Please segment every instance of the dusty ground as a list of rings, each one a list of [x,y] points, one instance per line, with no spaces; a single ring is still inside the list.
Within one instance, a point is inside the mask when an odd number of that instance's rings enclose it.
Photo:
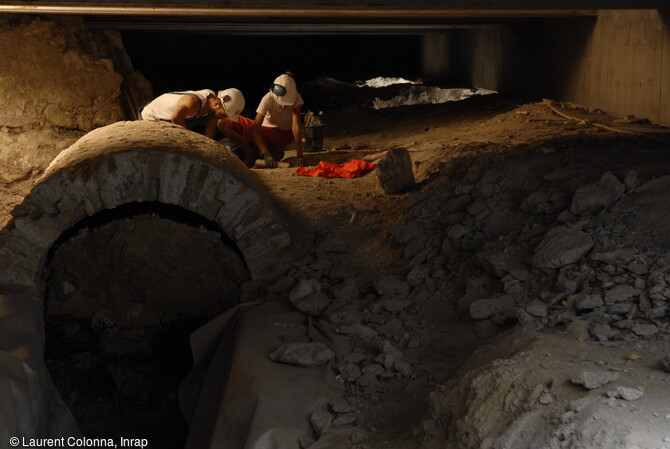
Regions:
[[[439,295],[415,303],[411,311],[413,326],[409,331],[418,343],[401,348],[412,365],[412,375],[381,382],[369,390],[351,390],[360,411],[354,428],[358,433],[333,432],[331,442],[322,441],[323,447],[424,448],[453,447],[535,447],[536,441],[546,441],[546,447],[670,447],[670,403],[667,386],[670,375],[658,368],[657,361],[667,354],[669,335],[664,331],[645,337],[594,341],[577,333],[566,333],[564,324],[536,329],[520,326],[513,320],[486,325],[472,321],[461,299],[466,296],[471,260],[461,257],[444,262],[444,270],[430,273],[442,288]],[[670,156],[670,129],[646,123],[621,124],[604,112],[565,104],[552,107],[543,102],[524,102],[495,95],[474,97],[461,102],[377,110],[357,105],[325,113],[325,151],[307,155],[312,165],[321,160],[340,162],[361,158],[399,146],[410,151],[418,184],[407,192],[390,196],[381,194],[374,172],[352,180],[297,177],[294,168],[255,171],[270,191],[315,237],[316,247],[339,245],[344,249],[333,251],[332,262],[351,268],[358,278],[374,279],[390,273],[404,278],[409,270],[406,249],[389,231],[389,225],[412,223],[411,210],[420,197],[474,182],[470,179],[492,167],[506,167],[516,189],[533,192],[543,185],[537,174],[562,172],[563,187],[568,193],[610,171],[621,180],[633,169],[642,183],[666,174]],[[3,222],[14,203],[18,203],[50,159],[41,153],[28,170],[3,158]],[[620,373],[618,385],[637,388],[645,394],[636,402],[607,398],[607,388],[585,390],[569,381],[581,372],[592,369]],[[656,248],[667,249],[664,231],[668,215],[647,213],[639,216],[639,240]],[[48,150],[57,155],[57,145]]]
[[[499,434],[495,447],[616,447],[669,447],[670,404],[667,394],[668,374],[660,370],[656,362],[667,354],[668,333],[663,333],[638,341],[583,342],[584,337],[567,334],[563,325],[537,333],[522,333],[504,327],[483,331],[457,303],[464,292],[469,261],[461,259],[462,271],[451,271],[444,295],[419,305],[417,313],[420,328],[411,330],[422,336],[423,346],[406,352],[415,364],[413,378],[385,384],[379,391],[366,397],[358,426],[366,430],[370,447],[446,447],[492,447]],[[402,246],[386,232],[389,224],[405,222],[408,201],[419,192],[436,192],[439,185],[458,186],[471,174],[496,166],[511,167],[520,192],[538,189],[536,173],[564,171],[563,184],[568,193],[610,170],[622,179],[632,169],[642,181],[665,175],[670,146],[668,129],[628,118],[627,123],[602,111],[545,102],[526,102],[493,96],[482,96],[455,103],[380,110],[352,107],[326,115],[326,152],[309,155],[311,163],[323,160],[343,162],[395,147],[406,147],[411,153],[418,185],[412,191],[392,196],[381,195],[374,173],[354,180],[302,178],[289,169],[257,172],[270,190],[291,210],[319,232],[345,239],[354,249],[352,262],[385,273],[408,273]],[[589,391],[568,381],[582,371],[604,369],[622,373],[622,385],[640,388],[646,395],[635,403],[605,397],[607,387]],[[640,213],[636,231],[664,249],[664,212],[644,221]],[[537,408],[538,395],[551,391],[551,404]],[[505,435],[505,428],[521,415],[525,417]],[[335,447],[335,438],[323,447]]]

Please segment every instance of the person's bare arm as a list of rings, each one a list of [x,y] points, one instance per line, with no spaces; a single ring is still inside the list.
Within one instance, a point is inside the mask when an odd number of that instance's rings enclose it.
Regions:
[[[265,115],[257,113],[251,132],[251,135],[255,143],[263,155],[271,153],[270,152],[261,134],[261,128]]]
[[[205,136],[214,139],[215,137],[217,126],[218,119],[214,117],[210,117],[207,124],[205,132]]]
[[[195,116],[200,109],[200,101],[195,97],[191,95],[182,95],[182,97],[178,100],[176,108],[172,115],[171,120],[174,123],[183,127],[186,127],[186,119]]]
[[[294,139],[294,143],[297,157],[301,158],[303,157],[302,138],[301,110],[300,105],[293,109],[292,118],[292,132]]]

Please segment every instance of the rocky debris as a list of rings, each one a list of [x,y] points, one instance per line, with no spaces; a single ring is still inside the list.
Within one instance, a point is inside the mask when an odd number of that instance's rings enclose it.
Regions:
[[[589,323],[583,320],[576,319],[566,324],[565,328],[565,332],[573,337],[579,341],[583,341],[588,340],[590,336],[589,329]]]
[[[533,191],[533,174],[521,180],[509,173],[510,167],[499,167],[480,172],[469,172],[459,185],[441,184],[426,192],[415,192],[408,201],[405,223],[393,224],[388,230],[404,247],[408,265],[407,283],[428,298],[438,296],[449,284],[435,273],[449,273],[473,279],[488,279],[478,289],[466,283],[465,292],[457,301],[459,310],[468,309],[473,320],[501,327],[513,320],[529,330],[566,326],[577,320],[582,324],[571,329],[578,339],[605,341],[639,337],[650,338],[670,331],[667,318],[670,311],[670,290],[666,277],[670,277],[670,258],[665,251],[653,245],[653,239],[634,231],[636,212],[654,202],[644,199],[645,192],[653,192],[656,180],[641,185],[636,173],[629,173],[622,184],[612,172],[606,172],[598,180],[577,187],[571,198],[561,184],[566,177],[536,174],[546,185]],[[483,323],[478,328],[491,327]]]
[[[332,426],[333,422],[333,415],[325,410],[318,410],[310,416],[310,421],[317,437],[319,438],[330,430]]]
[[[358,419],[358,415],[354,412],[350,413],[341,414],[334,418],[332,423],[334,427],[351,425],[355,423]]]
[[[658,363],[659,367],[663,370],[670,373],[670,355],[659,360]]]
[[[515,322],[525,329],[535,331],[559,326],[579,342],[590,340],[605,342],[633,337],[650,338],[669,331],[667,319],[670,308],[670,255],[649,243],[654,241],[633,233],[635,207],[625,204],[628,192],[645,188],[632,175],[622,184],[610,172],[576,190],[572,197],[560,185],[562,178],[544,177],[545,186],[525,192],[516,177],[497,167],[482,173],[470,172],[460,185],[440,184],[428,192],[416,192],[410,196],[404,221],[388,226],[389,234],[402,245],[407,267],[405,276],[397,274],[365,277],[338,264],[337,257],[349,250],[333,246],[328,235],[318,246],[319,252],[296,263],[286,279],[276,282],[267,292],[286,297],[300,310],[334,323],[336,332],[351,338],[354,348],[336,361],[335,370],[338,380],[364,397],[381,391],[384,381],[413,378],[414,367],[406,352],[421,345],[421,323],[416,310],[454,291],[454,278],[464,278],[463,293],[451,296],[458,309],[469,313],[478,336],[491,336],[502,326]],[[559,400],[551,389],[552,380],[500,398],[507,414],[533,406],[554,407]],[[586,389],[598,389],[618,379],[617,371],[584,371],[569,381]],[[320,430],[355,423],[356,413],[327,407],[319,421]],[[504,360],[494,367],[496,374],[484,381],[497,391],[509,391],[497,378],[510,379],[520,373],[515,361]],[[568,409],[553,438],[560,441],[579,421],[580,405]],[[607,393],[610,399],[634,400],[643,390],[618,386]],[[464,443],[476,447],[479,437],[474,435]],[[492,429],[483,426],[479,436],[489,434]],[[524,179],[524,187],[534,185]]]
[[[289,301],[299,310],[314,316],[319,316],[328,308],[331,303],[330,298],[325,293],[321,291],[321,286],[318,280],[312,279],[301,279],[290,292]]]
[[[394,194],[406,190],[414,185],[415,182],[411,158],[406,148],[393,148],[388,151],[385,157],[379,160],[376,166],[376,173],[379,185],[385,194]]]
[[[610,206],[619,199],[627,187],[617,179],[611,172],[603,174],[599,181],[578,188],[574,195],[570,209],[570,212],[576,215],[584,215],[595,214]]]
[[[359,338],[365,340],[370,340],[378,336],[378,332],[370,327],[363,324],[357,323],[347,325],[337,328],[337,332],[342,334]]]
[[[643,396],[644,392],[639,389],[627,387],[618,386],[613,389],[607,391],[606,395],[610,398],[621,399],[629,401],[637,400]]]
[[[587,389],[596,389],[619,379],[619,372],[601,371],[585,371],[571,379],[571,383],[581,385]]]
[[[289,299],[293,304],[316,292],[321,291],[321,285],[318,280],[314,279],[301,279],[290,292]]]
[[[355,409],[346,399],[339,397],[331,399],[328,403],[328,407],[331,412],[338,414],[345,414],[354,413]]]
[[[284,297],[307,314],[332,322],[336,332],[351,338],[353,350],[338,357],[334,369],[337,379],[362,398],[375,396],[388,381],[413,378],[415,369],[408,352],[420,346],[422,322],[416,314],[419,307],[441,299],[453,289],[453,276],[464,278],[464,292],[452,296],[455,306],[471,315],[477,335],[492,336],[500,327],[514,322],[526,329],[538,330],[560,326],[578,342],[622,340],[631,336],[649,338],[668,330],[670,255],[630,232],[632,225],[623,203],[629,188],[607,174],[573,198],[557,183],[524,192],[503,169],[493,169],[491,173],[469,173],[459,186],[439,185],[429,192],[414,192],[408,201],[405,221],[388,226],[389,234],[401,244],[407,263],[406,275],[363,276],[338,262],[338,257],[351,249],[333,244],[331,236],[324,236],[317,254],[303,257],[286,277],[268,288],[268,294]],[[530,384],[522,391],[513,390],[508,383],[522,372],[520,360],[503,360],[476,385],[491,385],[490,397],[508,392],[498,398],[508,421],[497,422],[496,430],[513,421],[511,416],[536,407],[555,407],[561,401],[551,387],[556,380]],[[319,445],[336,436],[336,429],[353,428],[358,416],[346,399],[328,405],[312,419]],[[570,440],[570,432],[578,428],[584,409],[577,405],[569,407],[548,441]],[[570,380],[588,390],[600,388],[618,379],[618,371],[585,371]],[[465,416],[479,429],[477,435],[461,436],[461,443],[476,447],[494,428],[475,420],[481,402],[469,404]],[[610,400],[632,400],[643,390],[618,387],[609,390]],[[535,418],[521,418],[513,425],[526,426]],[[455,413],[463,406],[451,403]]]
[[[378,294],[383,298],[387,300],[404,300],[410,292],[410,285],[403,279],[397,276],[388,275],[382,277],[374,283],[375,288]]]
[[[335,356],[334,352],[324,344],[319,342],[294,342],[285,344],[269,355],[270,359],[276,362],[308,367],[322,365],[332,360]]]
[[[477,350],[464,370],[434,389],[429,398],[430,411],[422,423],[424,439],[420,449],[493,447],[498,448],[569,448],[582,449],[597,447],[619,448],[663,446],[668,416],[662,398],[667,389],[664,376],[654,376],[650,367],[632,364],[630,358],[621,356],[621,344],[604,345],[585,342],[581,343],[556,333],[509,332],[500,335],[498,344]],[[612,384],[620,375],[628,380],[634,376],[641,386],[632,387]],[[636,343],[652,353],[664,348],[663,341]],[[576,388],[565,376],[566,372],[575,372],[573,379],[586,388]],[[583,371],[584,366],[593,367]]]
[[[315,292],[304,298],[294,303],[296,308],[310,315],[319,316],[327,309],[330,304],[330,299],[325,293],[321,292]]]
[[[553,269],[562,267],[576,262],[593,247],[594,243],[590,235],[584,232],[572,229],[565,226],[557,226],[546,233],[543,239],[538,246],[532,260],[533,265],[539,268]]]
[[[279,295],[283,294],[289,291],[293,288],[294,283],[294,279],[289,276],[281,276],[275,280],[273,284],[269,285],[267,289],[268,293]]]
[[[513,297],[507,296],[501,296],[492,298],[479,299],[473,302],[470,307],[470,314],[471,318],[478,320],[486,319],[495,316],[503,316],[503,318],[510,316],[514,317],[516,313],[515,302]]]

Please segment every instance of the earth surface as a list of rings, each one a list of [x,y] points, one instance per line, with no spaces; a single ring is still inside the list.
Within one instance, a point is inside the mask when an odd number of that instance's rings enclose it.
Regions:
[[[668,355],[668,333],[638,340],[595,342],[565,332],[564,326],[529,333],[514,325],[482,333],[457,302],[466,289],[467,262],[461,259],[460,271],[454,270],[444,297],[422,304],[417,311],[421,328],[411,330],[421,335],[423,346],[407,352],[414,364],[413,378],[385,384],[380,391],[366,398],[359,425],[369,431],[369,447],[399,448],[418,447],[581,447],[670,448],[670,404],[667,387],[670,376],[658,368],[658,360]],[[417,186],[396,195],[383,195],[374,172],[355,179],[327,179],[296,176],[294,168],[256,171],[266,185],[282,204],[319,232],[332,234],[355,248],[352,258],[382,273],[406,274],[408,270],[402,247],[387,231],[390,224],[404,222],[412,196],[418,192],[435,192],[441,184],[456,186],[465,182],[468,175],[497,167],[511,167],[520,190],[533,191],[537,172],[564,170],[563,185],[569,192],[610,170],[622,179],[632,169],[641,179],[650,180],[665,175],[670,145],[668,129],[633,117],[617,117],[600,110],[546,100],[530,101],[485,94],[442,104],[408,106],[374,110],[357,104],[326,114],[324,152],[307,155],[311,166],[321,160],[342,163],[352,159],[374,158],[380,152],[399,147],[410,151]],[[623,373],[625,384],[645,392],[644,398],[634,402],[607,403],[606,388],[590,391],[568,381],[582,371],[606,368]],[[640,214],[634,219],[635,239],[652,240],[654,245],[666,248],[664,200],[658,197],[656,211]],[[542,412],[545,418],[507,428],[516,418],[533,409],[532,390],[550,384],[554,401]],[[608,404],[583,412],[590,400]],[[517,394],[522,405],[510,406],[511,398]],[[470,412],[463,410],[463,403],[472,407]],[[512,364],[502,369],[497,364]]]
[[[314,447],[426,448],[449,447],[534,447],[542,440],[549,447],[613,447],[670,448],[670,373],[659,368],[659,361],[670,354],[668,327],[658,333],[600,340],[562,324],[538,326],[512,319],[483,324],[472,319],[467,301],[474,261],[462,254],[445,262],[430,275],[444,287],[439,295],[414,304],[411,311],[413,327],[406,330],[418,343],[401,347],[412,372],[377,383],[372,389],[352,390],[358,410],[356,422],[323,436]],[[610,172],[622,181],[633,170],[641,184],[667,175],[670,159],[670,129],[631,117],[618,117],[599,110],[541,100],[522,100],[494,94],[470,96],[462,101],[372,109],[367,98],[324,113],[324,151],[306,153],[310,167],[321,161],[343,163],[357,158],[378,161],[381,153],[393,148],[406,148],[411,156],[416,184],[400,193],[383,194],[374,171],[353,179],[332,179],[297,176],[296,168],[252,169],[275,198],[314,239],[317,247],[330,240],[346,248],[331,256],[333,263],[349,266],[360,278],[376,279],[386,274],[405,278],[410,270],[405,246],[390,229],[394,226],[413,222],[412,211],[418,200],[439,193],[472,184],[489,170],[506,170],[515,189],[525,192],[536,192],[545,182],[543,174],[561,172],[560,182],[568,200],[576,190]],[[22,154],[23,164],[9,158],[2,158],[2,219],[7,222],[12,207],[20,202],[59,149],[47,146],[31,154]],[[659,193],[650,207],[627,219],[628,238],[639,247],[667,250],[668,198]],[[604,371],[618,374],[618,385],[644,393],[640,398],[626,400],[606,392],[616,384],[589,389],[571,381],[585,371]],[[75,410],[81,398],[71,392],[65,399]],[[63,134],[61,149],[73,142],[77,135]]]

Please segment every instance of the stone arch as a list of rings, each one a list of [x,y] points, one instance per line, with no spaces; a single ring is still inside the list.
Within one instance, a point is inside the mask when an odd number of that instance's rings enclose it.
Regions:
[[[50,250],[63,233],[87,217],[131,203],[156,202],[183,208],[215,223],[236,245],[253,280],[269,280],[281,275],[290,265],[297,246],[288,221],[275,206],[272,197],[241,161],[213,140],[169,123],[136,121],[117,123],[92,131],[60,154],[50,165],[23,202],[12,210],[13,217],[0,233],[0,377],[0,398],[10,406],[8,412],[0,416],[0,436],[8,440],[10,436],[50,437],[77,435],[78,426],[56,391],[44,362],[45,339],[43,270]]]
[[[268,192],[238,158],[223,149],[221,145],[212,140],[169,123],[136,121],[116,123],[93,131],[65,150],[53,161],[22,203],[14,209],[12,219],[0,235],[0,284],[33,288],[38,286],[40,272],[50,248],[62,233],[86,217],[133,202],[158,202],[182,207],[217,224],[223,232],[235,242],[253,279],[262,280],[278,276],[286,270],[292,258],[291,241],[288,224],[276,208]]]

